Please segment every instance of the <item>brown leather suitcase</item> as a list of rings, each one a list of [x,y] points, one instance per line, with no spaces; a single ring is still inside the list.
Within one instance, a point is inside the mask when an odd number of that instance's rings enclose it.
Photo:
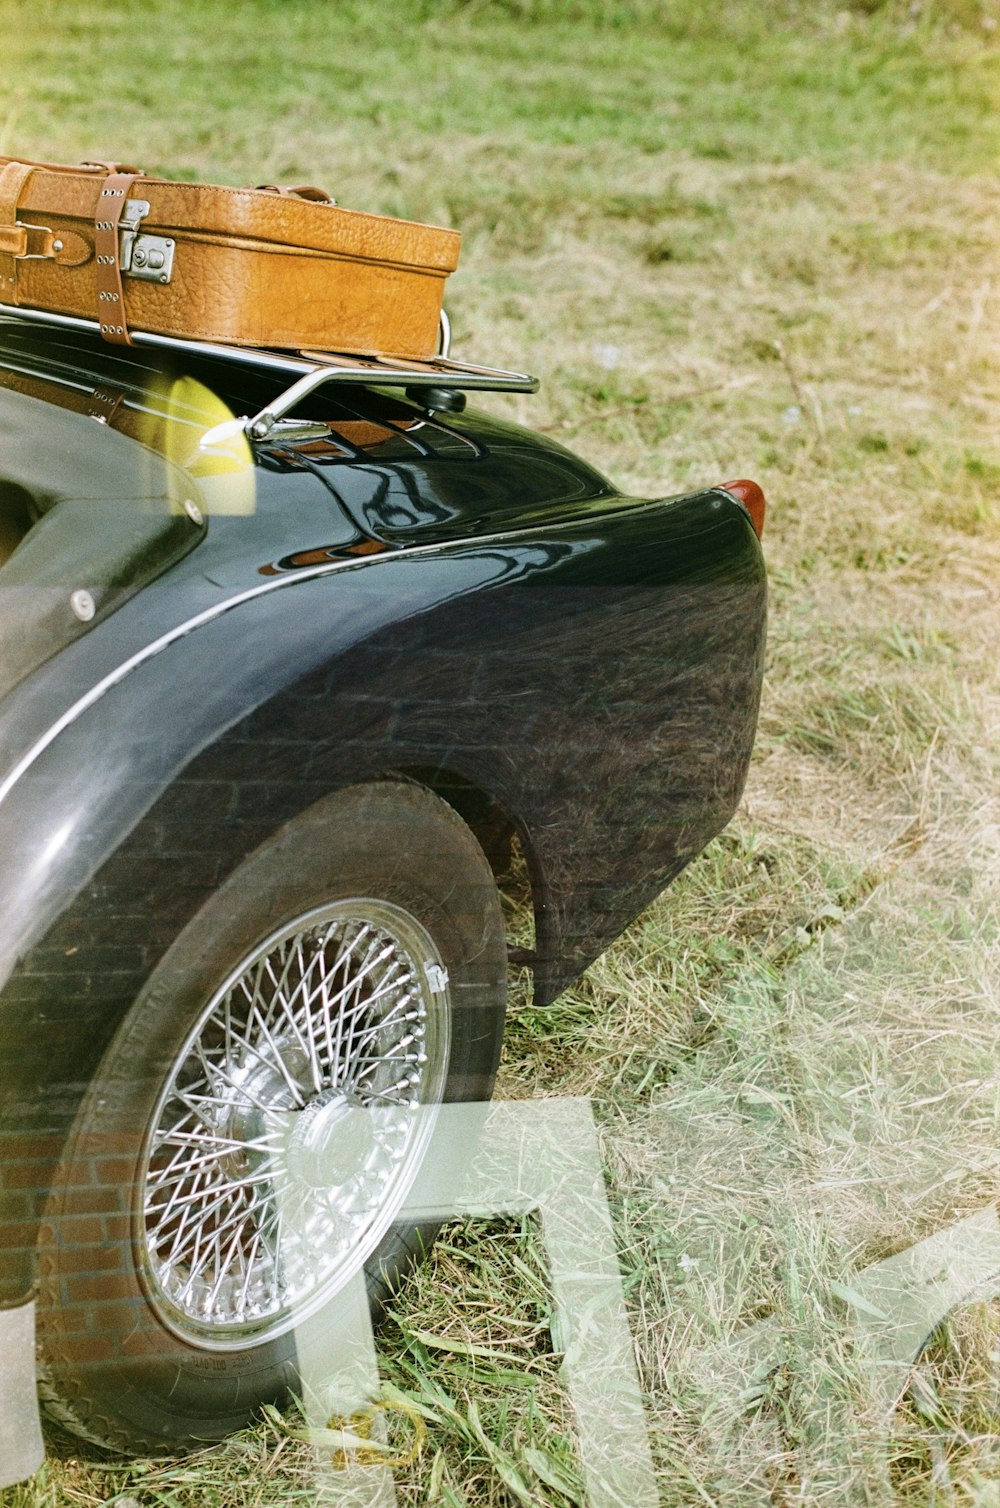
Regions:
[[[0,302],[97,320],[104,339],[128,345],[131,330],[234,345],[326,350],[426,358],[436,351],[444,281],[457,264],[460,236],[456,231],[340,208],[315,189],[234,188],[149,177],[119,164],[54,165],[0,157]]]

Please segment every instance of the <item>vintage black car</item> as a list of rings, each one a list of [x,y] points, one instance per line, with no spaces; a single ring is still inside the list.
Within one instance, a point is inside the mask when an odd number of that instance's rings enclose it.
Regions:
[[[428,1143],[411,1106],[490,1097],[502,1042],[508,949],[497,891],[518,848],[530,880],[535,940],[511,955],[533,971],[536,1001],[552,1003],[729,820],[740,799],[755,731],[764,647],[763,494],[750,482],[650,501],[628,497],[553,440],[464,406],[472,389],[531,389],[532,379],[463,365],[231,352],[150,338],[112,350],[78,322],[6,312],[0,320],[0,1034],[3,1057],[3,1305],[36,1303],[41,1393],[54,1416],[88,1438],[121,1450],[158,1450],[219,1438],[295,1383],[294,1324],[321,1311],[363,1263],[376,1304],[425,1234],[394,1219]]]

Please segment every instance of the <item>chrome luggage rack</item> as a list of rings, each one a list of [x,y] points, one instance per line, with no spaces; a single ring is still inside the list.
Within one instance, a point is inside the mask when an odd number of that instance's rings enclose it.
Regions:
[[[461,412],[467,391],[487,391],[532,393],[538,390],[539,379],[531,375],[451,360],[449,353],[451,337],[448,316],[442,310],[439,354],[426,359],[318,351],[286,352],[273,349],[232,346],[132,331],[134,345],[226,360],[287,375],[293,380],[265,409],[241,422],[249,438],[258,442],[267,441],[282,420],[302,399],[327,384],[403,387],[432,411]],[[99,333],[99,322],[35,309],[0,305],[0,313],[44,325]],[[110,347],[120,354],[126,347]]]

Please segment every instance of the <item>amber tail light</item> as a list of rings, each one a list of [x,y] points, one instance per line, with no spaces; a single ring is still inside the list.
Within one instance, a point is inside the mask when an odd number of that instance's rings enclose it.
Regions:
[[[738,480],[722,483],[723,489],[738,498],[748,510],[757,536],[762,537],[766,511],[766,500],[762,488],[752,480]]]

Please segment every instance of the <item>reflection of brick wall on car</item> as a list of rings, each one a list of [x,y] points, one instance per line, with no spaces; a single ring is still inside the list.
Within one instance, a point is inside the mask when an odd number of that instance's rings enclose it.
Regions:
[[[745,653],[763,614],[763,572],[747,523],[732,509],[706,528],[702,501],[697,521],[704,541],[702,567],[692,560],[692,514],[673,520],[685,549],[674,549],[681,580],[672,581],[670,531],[653,548],[638,509],[636,526],[615,525],[623,561],[618,582],[589,538],[510,549],[493,590],[455,598],[384,630],[304,677],[236,724],[190,762],[17,969],[3,992],[3,1008],[20,1022],[16,1061],[21,1085],[46,1086],[19,1122],[24,1136],[61,1129],[123,1014],[158,958],[219,882],[284,822],[336,788],[389,771],[450,771],[440,788],[473,820],[484,808],[467,790],[483,789],[522,829],[537,873],[539,996],[547,1000],[598,954],[729,817],[742,787],[755,724],[759,666]],[[535,586],[533,566],[547,567]]]
[[[68,1332],[86,1336],[89,1360],[98,1365],[114,1360],[121,1338],[134,1324],[133,1306],[121,1299],[119,1281],[124,1251],[130,1238],[130,1223],[127,1205],[127,1184],[122,1176],[110,1177],[109,1157],[95,1149],[93,1183],[68,1192],[63,1202],[67,1213],[59,1217],[58,1236],[61,1246],[75,1247],[73,1276],[60,1279],[56,1296]],[[46,1288],[55,1283],[56,1264],[49,1259],[57,1236],[55,1227],[42,1220],[38,1241],[38,1282]],[[114,1215],[107,1215],[109,1193],[119,1195],[119,1209]]]

